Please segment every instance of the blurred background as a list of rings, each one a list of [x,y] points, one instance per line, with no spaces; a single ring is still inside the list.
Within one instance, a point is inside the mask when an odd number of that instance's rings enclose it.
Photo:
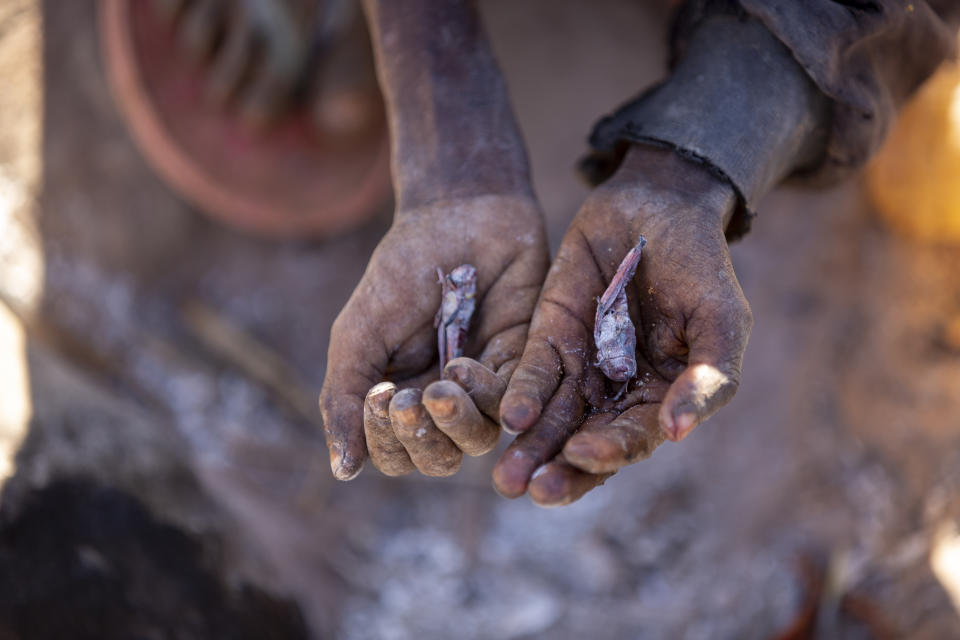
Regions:
[[[764,200],[750,236],[732,248],[734,264],[756,318],[740,392],[732,404],[680,445],[669,443],[570,507],[548,510],[497,496],[489,484],[494,455],[468,460],[453,479],[386,478],[370,467],[347,485],[331,479],[315,399],[323,379],[329,329],[392,217],[382,112],[357,77],[370,78],[364,55],[323,87],[362,87],[327,110],[294,112],[273,125],[252,125],[200,98],[204,66],[178,48],[147,0],[0,0],[0,638],[341,638],[346,640],[426,638],[960,638],[960,94],[957,69],[944,68],[908,107],[884,152],[865,176],[825,190],[787,185]],[[666,73],[668,3],[627,0],[484,0],[480,5],[524,130],[553,248],[587,192],[572,171],[592,122]],[[333,30],[346,42],[365,42],[346,20]]]

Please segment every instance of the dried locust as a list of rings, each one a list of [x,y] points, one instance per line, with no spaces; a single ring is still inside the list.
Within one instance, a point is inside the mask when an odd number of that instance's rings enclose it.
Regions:
[[[434,325],[438,333],[438,346],[441,374],[448,361],[463,355],[463,350],[472,315],[475,310],[477,273],[475,267],[467,263],[455,268],[446,276],[438,266],[437,271],[441,288],[441,303],[435,318]]]
[[[624,391],[628,383],[636,374],[637,369],[636,354],[636,331],[629,315],[626,291],[627,286],[633,277],[641,258],[642,250],[646,243],[645,237],[640,236],[638,243],[629,251],[619,266],[608,287],[597,300],[597,306],[594,330],[594,339],[597,352],[596,364],[610,380],[625,383],[618,395]]]

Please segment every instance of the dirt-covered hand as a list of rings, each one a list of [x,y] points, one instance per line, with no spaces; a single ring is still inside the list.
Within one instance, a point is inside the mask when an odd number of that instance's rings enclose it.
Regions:
[[[578,498],[621,467],[646,457],[666,438],[680,440],[732,398],[739,383],[742,358],[752,325],[751,312],[734,273],[723,229],[736,203],[733,189],[704,168],[669,151],[638,146],[631,149],[616,176],[592,194],[572,222],[549,273],[533,318],[524,352],[499,406],[502,426],[520,434],[493,470],[495,487],[506,496],[518,496],[528,489],[534,501],[546,505],[564,504]],[[596,366],[593,328],[597,302],[623,259],[642,234],[648,240],[635,276],[627,288],[628,304],[637,335],[637,376],[618,399],[622,383],[607,380]]]
[[[417,469],[426,475],[447,476],[458,470],[462,453],[478,455],[494,448],[499,432],[496,403],[522,351],[530,319],[546,272],[548,256],[542,215],[533,197],[524,195],[491,195],[432,202],[398,213],[395,222],[373,254],[364,275],[332,328],[327,372],[320,399],[333,473],[344,481],[357,475],[368,453],[377,468],[392,476]],[[472,264],[477,270],[476,307],[463,354],[475,359],[458,358],[447,364],[444,381],[433,382],[440,377],[435,319],[442,292],[437,280],[438,267],[445,273],[462,264]]]

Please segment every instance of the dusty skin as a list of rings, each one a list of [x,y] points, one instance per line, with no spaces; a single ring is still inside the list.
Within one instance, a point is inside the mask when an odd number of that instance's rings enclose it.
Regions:
[[[592,193],[571,224],[547,278],[531,327],[524,353],[501,402],[501,424],[520,435],[506,451],[494,470],[494,485],[505,496],[519,496],[527,490],[540,505],[560,505],[574,500],[623,466],[647,457],[665,438],[680,440],[732,398],[739,384],[741,361],[752,325],[751,313],[733,270],[723,230],[736,202],[732,189],[696,165],[663,150],[634,147],[615,178]],[[617,391],[591,363],[594,303],[642,232],[649,241],[643,259],[628,292],[630,311],[638,330],[638,376],[621,401],[612,402]]]
[[[465,453],[487,452],[493,445],[489,418],[484,420],[468,395],[469,379],[481,381],[480,403],[490,412],[489,372],[511,372],[522,351],[527,328],[547,266],[547,252],[541,214],[532,198],[519,196],[484,196],[461,201],[436,202],[414,210],[402,212],[375,252],[362,279],[332,328],[328,373],[321,396],[321,408],[331,450],[331,464],[337,478],[348,479],[358,474],[369,451],[375,465],[387,474],[400,474],[416,468],[428,475],[450,475],[460,463],[450,450],[454,445],[450,438],[464,444]],[[463,262],[475,265],[478,273],[477,294],[478,305],[465,351],[489,371],[473,371],[459,359],[450,363],[462,385],[446,383],[426,386],[439,378],[434,316],[441,300],[436,280],[436,266],[448,271]],[[375,386],[386,378],[403,388],[423,388],[424,412],[411,396],[398,406],[397,399],[382,401],[390,389]],[[429,452],[442,452],[443,464],[435,464]],[[384,427],[387,417],[393,426],[392,432]],[[411,421],[417,421],[417,428],[410,432]],[[387,403],[389,416],[382,414]]]
[[[732,268],[723,229],[736,201],[732,190],[701,168],[666,151],[636,147],[612,181],[592,194],[572,223],[544,285],[520,363],[516,364],[546,262],[543,236],[526,237],[510,229],[513,220],[527,229],[538,214],[534,204],[511,197],[486,197],[401,217],[376,251],[363,280],[334,326],[328,379],[322,400],[335,472],[342,480],[357,475],[369,445],[374,465],[392,476],[418,469],[426,475],[448,475],[457,471],[461,451],[476,456],[492,449],[497,431],[490,417],[519,435],[494,469],[494,486],[508,498],[528,492],[537,503],[548,506],[572,503],[623,466],[648,457],[665,438],[678,441],[730,400],[735,392],[753,318]],[[416,391],[435,378],[436,353],[431,321],[440,297],[429,262],[455,264],[467,260],[465,254],[447,251],[466,220],[485,221],[498,243],[474,243],[479,274],[477,328],[467,349],[479,362],[464,357],[450,362],[441,381]],[[642,231],[650,241],[628,293],[631,314],[638,328],[638,374],[622,399],[616,398],[620,385],[609,383],[592,362],[595,302]],[[385,376],[397,383],[377,386]],[[395,397],[397,385],[409,390]],[[516,215],[499,217],[507,209]]]
[[[635,146],[614,179],[592,193],[572,223],[549,273],[542,217],[530,188],[527,162],[501,77],[475,16],[468,5],[448,5],[438,14],[422,1],[406,5],[370,0],[365,2],[390,120],[397,210],[394,223],[374,253],[362,279],[332,328],[328,370],[320,400],[334,476],[345,481],[358,475],[368,454],[379,469],[393,476],[416,469],[426,475],[448,475],[457,471],[462,453],[481,454],[492,446],[496,431],[490,418],[519,435],[494,470],[494,485],[504,496],[517,497],[528,489],[539,504],[564,504],[577,498],[624,465],[648,456],[666,437],[678,441],[733,397],[751,324],[750,311],[733,271],[723,231],[736,203],[733,190],[704,169],[667,151]],[[637,333],[637,376],[620,399],[591,361],[595,354],[592,338],[596,301],[642,233],[650,244],[626,294]],[[476,362],[454,360],[443,373],[450,383],[427,386],[438,378],[434,316],[441,300],[435,273],[468,263],[477,267],[477,308],[464,353]],[[434,50],[417,46],[424,34],[440,24],[451,33]],[[409,86],[445,86],[445,91],[409,92]],[[460,125],[467,117],[474,125],[467,131]],[[386,379],[395,387],[375,387]]]

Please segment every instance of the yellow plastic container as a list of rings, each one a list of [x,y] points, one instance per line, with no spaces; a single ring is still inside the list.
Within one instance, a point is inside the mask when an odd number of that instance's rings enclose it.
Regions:
[[[866,178],[870,198],[885,221],[898,232],[923,241],[960,246],[960,66],[953,63],[943,65],[921,88],[902,111],[884,147],[868,168]]]

